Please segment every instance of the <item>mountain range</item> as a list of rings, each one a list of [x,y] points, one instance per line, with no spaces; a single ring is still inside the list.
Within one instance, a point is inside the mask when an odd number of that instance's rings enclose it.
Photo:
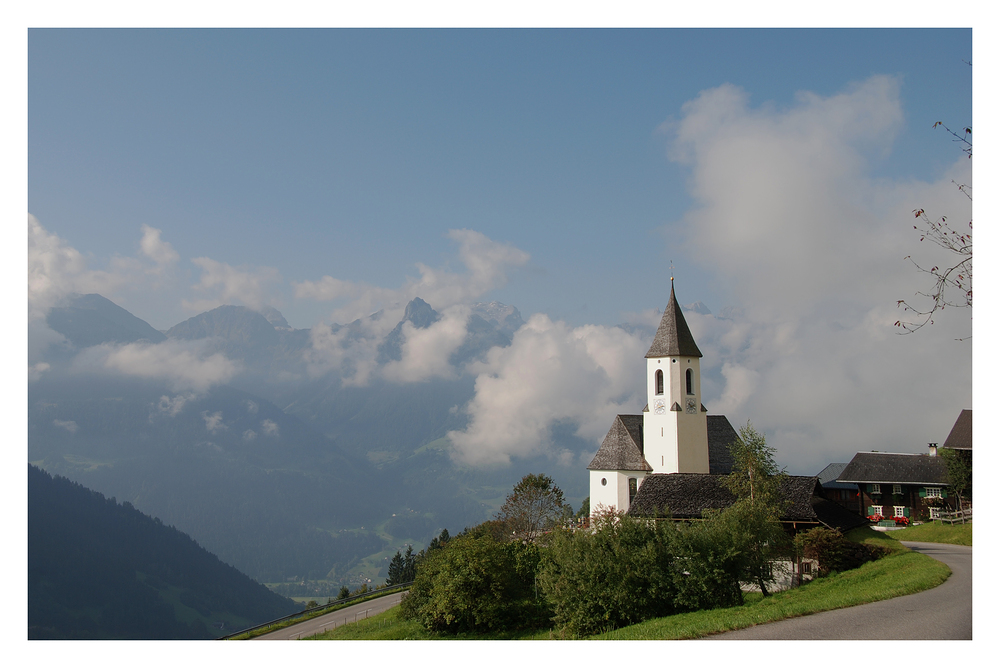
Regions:
[[[45,373],[28,384],[29,463],[120,500],[187,533],[222,560],[263,583],[322,580],[337,584],[378,582],[395,551],[411,543],[419,548],[445,527],[455,531],[488,519],[524,471],[512,468],[484,471],[458,465],[450,458],[446,433],[465,427],[465,417],[454,409],[473,397],[474,381],[468,374],[400,385],[376,376],[363,386],[351,386],[335,374],[311,375],[308,365],[312,331],[291,328],[277,310],[256,311],[242,306],[220,306],[160,332],[100,295],[73,295],[48,311],[46,324],[63,338],[48,351]],[[226,382],[192,390],[180,389],[158,375],[113,373],[90,358],[113,352],[147,350],[150,344],[168,344],[239,368]],[[466,336],[448,360],[457,366],[483,358],[492,347],[507,346],[523,321],[516,308],[496,303],[473,305],[466,322]],[[376,344],[379,365],[400,361],[404,326],[424,331],[443,317],[425,302],[416,298],[407,305],[403,319]],[[368,319],[330,327],[331,335],[363,340],[379,312]]]

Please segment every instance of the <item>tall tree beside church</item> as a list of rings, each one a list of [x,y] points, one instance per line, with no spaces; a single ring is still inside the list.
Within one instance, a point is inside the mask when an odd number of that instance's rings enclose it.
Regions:
[[[752,502],[777,505],[780,501],[780,483],[786,475],[778,466],[774,460],[775,449],[767,445],[765,436],[757,431],[748,419],[748,423],[738,429],[739,439],[730,445],[729,449],[733,462],[732,471],[726,479],[725,484],[730,491],[740,499],[748,499]]]
[[[507,535],[532,541],[542,532],[555,526],[566,514],[563,492],[554,482],[552,478],[543,474],[529,474],[524,476],[509,495],[497,515],[497,519],[504,525]]]
[[[765,597],[769,595],[767,584],[773,582],[772,563],[788,546],[789,541],[780,524],[780,517],[784,509],[780,486],[787,474],[774,461],[775,449],[767,445],[765,437],[749,421],[737,431],[740,438],[729,447],[733,462],[732,472],[723,482],[738,499],[735,504],[717,515],[716,520],[734,528],[728,533],[740,557],[738,561],[740,582],[757,584]]]

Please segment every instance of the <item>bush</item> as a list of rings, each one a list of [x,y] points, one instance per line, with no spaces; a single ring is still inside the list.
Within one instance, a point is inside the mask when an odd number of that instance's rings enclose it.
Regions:
[[[743,601],[740,579],[742,568],[742,555],[726,528],[716,517],[711,520],[679,527],[675,543],[676,558],[673,572],[676,592],[674,600],[677,607],[686,610],[697,610],[740,605]]]
[[[405,618],[418,620],[427,630],[447,633],[504,631],[547,624],[548,610],[544,600],[535,596],[535,577],[540,559],[537,546],[515,542],[499,542],[487,533],[483,535],[464,535],[451,539],[443,548],[428,553],[419,566],[414,584],[401,604],[401,613]]]
[[[796,550],[805,558],[818,560],[819,564],[819,576],[826,576],[834,572],[841,572],[854,569],[868,562],[880,558],[886,554],[887,549],[874,545],[866,545],[848,540],[840,532],[823,527],[818,527],[795,537]]]
[[[594,532],[556,530],[551,536],[548,548],[543,554],[538,581],[552,607],[556,624],[574,635],[582,636],[636,623],[643,620],[673,613],[675,592],[672,573],[671,536],[675,530],[671,523],[637,520],[621,514],[610,514],[595,519]]]

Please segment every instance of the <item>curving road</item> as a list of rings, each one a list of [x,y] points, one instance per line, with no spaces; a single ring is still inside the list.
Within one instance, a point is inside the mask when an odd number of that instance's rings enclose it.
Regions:
[[[342,625],[366,618],[380,613],[399,604],[403,591],[371,600],[366,601],[264,635],[258,636],[253,640],[295,640],[308,637]]]
[[[932,589],[903,597],[776,622],[710,636],[710,640],[857,640],[880,639],[907,640],[972,640],[972,547],[933,543],[903,542],[908,547],[943,562],[952,569],[952,575],[942,584]]]

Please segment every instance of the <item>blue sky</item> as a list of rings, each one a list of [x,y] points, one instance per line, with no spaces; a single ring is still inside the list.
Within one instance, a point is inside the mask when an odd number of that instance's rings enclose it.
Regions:
[[[604,383],[610,390],[583,392],[575,408],[551,405],[539,397],[512,402],[513,386],[487,385],[486,379],[528,378],[539,360],[511,352],[476,370],[485,381],[468,407],[470,428],[455,438],[471,461],[493,462],[544,451],[545,423],[569,420],[581,424],[579,435],[598,442],[615,411],[636,413],[642,406],[641,346],[605,329],[625,321],[654,324],[668,297],[671,261],[681,303],[703,302],[713,313],[688,319],[706,357],[706,405],[738,424],[753,418],[796,472],[809,473],[859,450],[915,451],[945,437],[960,409],[972,406],[971,344],[955,342],[972,330],[968,313],[954,311],[913,337],[895,336],[896,301],[928,287],[904,256],[934,263],[938,258],[915,241],[911,212],[919,207],[961,219],[972,214],[951,181],[971,182],[971,166],[935,121],[963,129],[972,119],[971,29],[641,30],[541,30],[31,30],[28,39],[28,163],[29,267],[46,287],[28,294],[40,313],[64,291],[99,291],[161,330],[224,302],[277,307],[295,328],[320,328],[383,308],[395,313],[414,295],[460,320],[468,303],[495,300],[517,306],[527,320],[537,314],[530,336],[589,343],[578,367],[593,366],[570,387]],[[488,440],[524,418],[528,406],[539,413],[540,434],[513,434],[506,444]],[[430,360],[455,342],[454,332],[424,343]],[[412,367],[414,382],[446,371]],[[533,378],[553,396],[567,385]]]
[[[891,130],[896,138],[862,148],[869,178],[936,179],[958,154],[942,131],[930,131],[937,119],[963,126],[971,117],[971,31],[963,30],[471,30],[31,31],[29,38],[29,210],[43,226],[98,262],[136,254],[142,223],[158,229],[184,259],[206,256],[233,266],[274,267],[286,283],[331,276],[389,287],[399,285],[419,262],[437,267],[454,260],[447,230],[469,228],[528,252],[532,260],[486,297],[577,323],[616,324],[624,311],[639,311],[665,300],[639,287],[659,280],[672,259],[685,301],[703,301],[715,312],[734,301],[728,286],[689,258],[672,227],[693,204],[686,186],[690,170],[667,157],[671,138],[663,123],[680,117],[682,105],[703,91],[728,83],[745,89],[751,106],[788,110],[801,90],[829,97],[878,73],[898,78],[902,121]],[[326,314],[274,285],[276,304],[295,327],[309,327]],[[133,300],[137,315],[164,329],[193,314],[146,298]]]

